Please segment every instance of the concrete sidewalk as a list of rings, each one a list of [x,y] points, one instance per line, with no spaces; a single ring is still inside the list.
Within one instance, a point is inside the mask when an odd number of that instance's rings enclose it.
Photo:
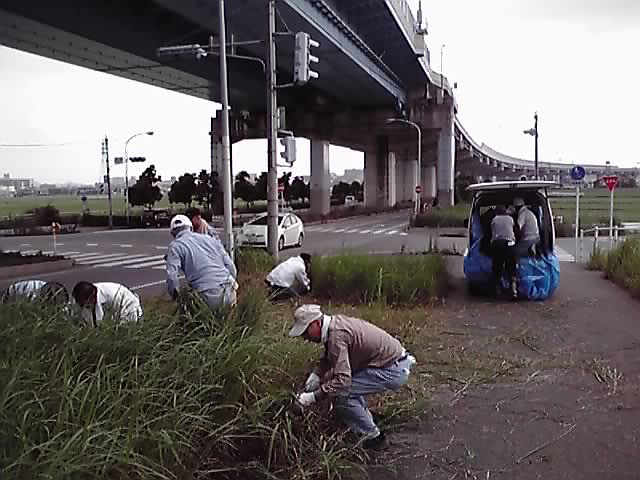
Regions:
[[[454,478],[501,479],[636,479],[640,477],[638,442],[640,438],[640,315],[640,303],[595,272],[588,272],[580,265],[563,262],[560,288],[551,300],[538,303],[499,303],[489,299],[474,299],[466,297],[458,274],[459,287],[445,308],[438,308],[435,314],[443,323],[446,334],[433,357],[445,362],[454,358],[486,358],[495,374],[486,377],[481,362],[466,384],[452,380],[435,386],[431,400],[433,409],[426,424],[408,426],[393,434],[390,448],[377,459],[378,467],[372,467],[371,478],[402,480],[424,478],[449,480]],[[439,362],[421,366],[416,375],[434,374],[441,367]],[[453,265],[458,273],[461,265]]]

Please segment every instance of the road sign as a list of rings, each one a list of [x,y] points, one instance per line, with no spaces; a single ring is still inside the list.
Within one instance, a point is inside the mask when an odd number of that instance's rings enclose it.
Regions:
[[[613,191],[616,187],[618,182],[618,177],[616,176],[603,176],[603,180],[609,189],[609,190],[613,192]]]
[[[581,166],[574,166],[570,171],[570,175],[572,179],[572,180],[576,181],[584,179],[586,173],[585,169]]]
[[[115,165],[119,165],[124,163],[124,161],[123,157],[115,157],[114,159],[114,163]]]
[[[415,188],[415,192],[419,194],[420,194],[422,190],[420,185],[417,185]]]

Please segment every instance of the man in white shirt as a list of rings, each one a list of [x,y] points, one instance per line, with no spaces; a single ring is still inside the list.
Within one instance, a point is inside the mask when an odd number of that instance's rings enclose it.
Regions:
[[[540,234],[538,221],[535,215],[525,204],[524,200],[522,198],[518,197],[514,199],[514,206],[516,210],[518,229],[519,227],[519,235],[516,247],[516,253],[518,257],[526,256],[530,255],[531,251],[540,241]]]
[[[82,281],[77,283],[73,289],[72,294],[76,302],[80,306],[83,322],[88,326],[96,326],[101,322],[107,312],[112,314],[116,320],[120,320],[120,322],[134,322],[139,320],[143,314],[139,297],[122,284],[106,282],[93,284],[85,281]]]
[[[63,305],[69,303],[69,294],[65,286],[57,282],[46,282],[42,280],[22,280],[9,285],[1,295],[2,302],[5,302],[12,298],[24,298],[30,300],[40,299],[45,302],[54,305]]]
[[[310,276],[311,262],[311,254],[303,253],[298,256],[290,258],[276,266],[267,276],[265,282],[270,290],[269,298],[275,301],[279,301],[297,297],[311,291],[311,280]]]

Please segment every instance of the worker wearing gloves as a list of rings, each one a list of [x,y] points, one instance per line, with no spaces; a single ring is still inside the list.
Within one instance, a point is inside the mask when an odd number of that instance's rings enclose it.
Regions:
[[[415,358],[407,353],[399,341],[380,328],[362,320],[342,315],[326,316],[318,305],[303,305],[294,311],[294,324],[289,333],[289,337],[301,337],[308,341],[325,344],[324,355],[305,383],[305,391],[296,397],[301,406],[307,407],[322,399],[332,398],[338,415],[353,432],[362,436],[364,448],[376,447],[385,441],[385,436],[376,425],[368,408],[365,396],[389,390],[396,390],[407,382],[411,369],[416,362]]]
[[[122,323],[127,322],[136,322],[141,318],[143,313],[139,297],[125,286],[117,283],[106,282],[93,284],[93,283],[82,281],[76,284],[72,291],[72,295],[75,300],[76,304],[80,307],[82,320],[85,325],[95,327],[102,322],[106,312],[110,312],[116,320],[119,319]]]
[[[193,227],[191,221],[185,215],[175,215],[170,223],[170,231],[174,239],[169,246],[166,263],[168,293],[177,300],[180,286],[178,276],[179,272],[183,271],[190,287],[199,293],[208,306],[213,310],[223,306],[234,306],[236,302],[236,291],[238,287],[236,280],[237,272],[234,264],[220,242],[217,238],[193,233]]]
[[[310,271],[311,265],[311,254],[303,253],[298,256],[292,257],[281,263],[272,270],[266,278],[265,282],[270,291],[269,298],[275,301],[287,300],[308,293],[311,289]]]

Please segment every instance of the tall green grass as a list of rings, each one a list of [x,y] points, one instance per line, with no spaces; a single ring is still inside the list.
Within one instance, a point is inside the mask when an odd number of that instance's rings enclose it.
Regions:
[[[437,228],[465,228],[465,221],[469,216],[469,205],[464,203],[451,207],[439,207],[433,208],[412,218],[410,226],[418,228],[422,227]]]
[[[434,298],[445,294],[448,286],[448,276],[445,258],[437,253],[428,255],[395,255],[391,256],[363,255],[345,255],[330,257],[314,258],[312,266],[313,292],[315,296],[328,298],[335,302],[367,303],[374,302],[383,302],[387,304],[415,304],[427,302]]]
[[[629,291],[635,297],[640,299],[640,238],[636,237],[626,238],[626,239],[612,250],[605,254],[600,249],[595,249],[590,259],[589,268],[604,271],[607,278],[608,278]]]
[[[239,273],[247,274],[264,273],[268,273],[275,265],[273,258],[264,250],[246,247],[237,249],[235,253],[235,262]]]
[[[71,324],[62,312],[40,304],[11,303],[0,306],[0,479],[75,479],[292,478],[334,478],[349,467],[355,453],[326,428],[327,420],[317,417],[290,418],[288,410],[292,390],[300,383],[311,355],[310,347],[286,338],[287,323],[268,322],[273,313],[261,289],[248,289],[240,296],[237,308],[220,317],[200,308],[177,314],[172,304],[148,305],[142,322],[124,325],[105,320],[98,328],[80,328]]]

